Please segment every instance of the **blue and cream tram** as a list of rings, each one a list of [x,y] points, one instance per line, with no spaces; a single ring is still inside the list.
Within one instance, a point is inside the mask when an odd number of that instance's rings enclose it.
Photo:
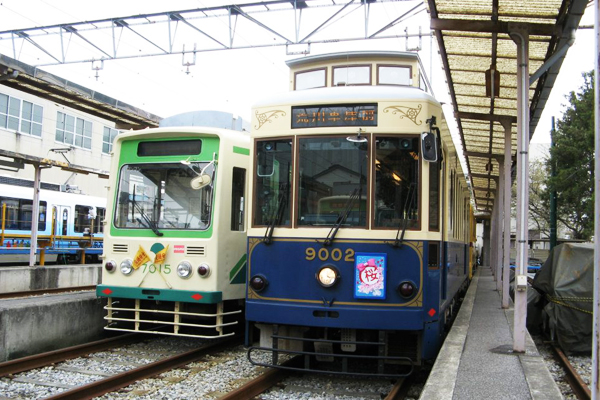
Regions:
[[[444,327],[457,294],[468,284],[469,196],[467,185],[439,102],[427,92],[424,78],[420,73],[418,55],[400,52],[350,52],[312,56],[289,61],[291,90],[285,94],[259,102],[253,107],[251,192],[248,237],[248,281],[246,305],[250,362],[282,368],[280,354],[303,355],[301,369],[339,373],[370,373],[382,376],[408,375],[413,368],[435,358],[443,339]],[[259,353],[268,353],[270,362],[260,361]]]

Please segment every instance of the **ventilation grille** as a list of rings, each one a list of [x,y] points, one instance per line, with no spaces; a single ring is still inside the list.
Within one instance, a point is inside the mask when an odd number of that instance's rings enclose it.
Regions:
[[[201,247],[187,246],[186,251],[186,255],[197,256],[204,256],[205,254],[205,248],[203,247]]]
[[[116,253],[128,253],[128,245],[126,244],[113,244],[113,252]]]

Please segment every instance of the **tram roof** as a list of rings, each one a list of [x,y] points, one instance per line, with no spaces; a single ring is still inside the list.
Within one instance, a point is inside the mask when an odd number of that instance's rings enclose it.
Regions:
[[[417,87],[405,86],[342,86],[336,87],[317,88],[285,92],[275,95],[270,96],[253,104],[253,108],[284,104],[303,105],[330,104],[359,100],[367,102],[375,102],[388,99],[390,100],[405,99],[427,101],[438,103],[436,99],[431,95]]]
[[[383,57],[408,58],[418,60],[419,58],[418,54],[414,52],[390,51],[350,51],[346,52],[332,53],[308,56],[286,61],[286,63],[290,68],[293,67],[300,66],[317,62],[330,61],[342,59],[347,60],[369,57],[376,57],[380,58]]]
[[[503,122],[512,123],[512,157],[514,162],[517,148],[517,47],[508,34],[517,30],[529,32],[529,72],[531,76],[547,61],[569,42],[574,29],[578,27],[588,0],[427,0],[431,16],[431,26],[437,38],[456,117],[463,149],[478,211],[490,211],[497,194],[499,174],[502,169],[505,144]],[[534,82],[530,83],[529,94],[530,104],[530,138],[534,132],[558,74],[566,53],[562,54],[553,65]],[[486,71],[493,66],[500,72],[499,96],[492,99],[486,96]]]

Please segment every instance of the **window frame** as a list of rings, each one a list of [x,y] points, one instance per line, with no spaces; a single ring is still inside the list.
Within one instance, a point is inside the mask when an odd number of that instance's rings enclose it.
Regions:
[[[322,88],[327,87],[328,77],[328,69],[327,67],[323,67],[321,68],[317,68],[299,71],[294,72],[294,91],[299,90],[308,90],[318,88]],[[308,88],[299,89],[297,88],[298,76],[302,74],[313,72],[317,72],[318,71],[323,71],[324,73],[323,84],[322,86],[315,86]]]
[[[118,135],[122,133],[122,131],[115,128],[105,126],[103,127],[102,146],[102,154],[111,154],[112,152],[114,141]],[[108,129],[108,135],[109,141],[107,142],[105,136]],[[108,146],[108,151],[105,151],[105,145]],[[115,132],[114,136],[113,137],[113,132]]]
[[[297,220],[300,214],[298,197],[300,194],[300,174],[300,157],[299,153],[300,149],[299,143],[300,139],[326,138],[339,137],[344,138],[349,137],[347,133],[335,134],[337,133],[328,134],[324,134],[306,135],[296,135],[294,143],[293,155],[295,159],[294,164],[295,171],[293,173],[294,181],[293,185],[294,201],[292,216],[293,219],[292,224],[293,229],[307,229],[322,228],[331,229],[332,225],[315,226],[307,225],[299,225]],[[367,192],[365,195],[367,199],[365,215],[365,224],[362,226],[349,226],[343,228],[345,229],[355,229],[370,230],[372,225],[371,218],[372,199],[368,192],[371,185],[369,181],[371,174],[370,169],[373,169],[368,159],[366,163],[367,169],[365,175],[366,181],[365,185]],[[367,144],[366,155],[370,155],[373,135],[364,135],[368,140]],[[298,153],[294,150],[298,148]]]
[[[297,136],[275,136],[271,137],[266,137],[254,138],[253,145],[253,162],[251,174],[252,174],[252,191],[251,195],[252,202],[252,206],[249,212],[251,213],[250,218],[251,221],[250,228],[265,228],[269,225],[263,224],[255,224],[255,212],[257,205],[256,199],[257,183],[257,169],[258,165],[257,148],[257,143],[263,141],[275,141],[286,140],[291,142],[291,155],[292,181],[289,189],[288,206],[290,210],[290,223],[285,225],[275,225],[275,227],[282,228],[295,228],[294,222],[295,214],[295,205],[296,201],[294,193],[296,182],[294,182],[297,165],[295,150],[296,148],[296,140]]]
[[[32,137],[41,138],[43,133],[43,113],[44,107],[36,103],[15,97],[5,93],[0,93],[0,96],[6,96],[7,100],[7,107],[6,112],[0,109],[0,115],[7,117],[5,125],[0,125],[0,128],[8,130],[14,130],[20,134],[24,134]],[[17,111],[17,115],[11,115],[10,104],[12,99],[18,102],[19,107]],[[24,107],[24,103],[27,103],[31,105],[31,110],[27,119],[23,115]],[[41,119],[39,122],[34,120],[34,117],[36,108],[41,109]],[[10,118],[16,119],[17,128],[9,127]],[[22,130],[24,122],[29,123],[29,131]],[[39,135],[33,133],[34,126],[39,126]]]
[[[399,227],[377,227],[375,224],[376,215],[375,208],[376,204],[375,200],[376,194],[376,173],[377,173],[375,165],[376,161],[376,154],[377,150],[374,144],[371,151],[371,162],[369,163],[371,170],[371,184],[370,188],[372,195],[372,206],[370,209],[371,214],[370,225],[370,229],[376,231],[397,231]],[[422,178],[423,170],[422,163],[423,163],[421,151],[418,154],[417,166],[418,170],[417,193],[417,218],[414,227],[410,227],[410,223],[406,226],[406,231],[420,231],[422,227],[423,216],[422,211]],[[412,139],[420,139],[420,133],[379,133],[372,135],[372,142],[376,143],[378,139],[383,137],[388,138],[390,137]],[[420,144],[420,140],[416,141]]]
[[[372,64],[351,64],[349,65],[340,65],[332,66],[331,81],[331,87],[337,87],[334,80],[335,78],[335,73],[336,69],[355,68],[353,67],[361,68],[368,67],[368,83],[352,83],[350,85],[347,81],[345,86],[372,86]]]
[[[413,86],[412,69],[412,65],[394,64],[377,64],[376,67],[377,86],[388,86],[405,87],[409,87]],[[409,72],[409,83],[407,84],[383,83],[380,82],[380,68],[383,67],[404,68],[408,68]]]
[[[93,127],[93,122],[62,111],[57,111],[57,123],[55,129],[55,142],[60,143],[77,148],[92,151]],[[67,130],[67,120],[69,117],[73,119],[73,131]],[[72,141],[70,142],[65,141],[67,134],[72,135]],[[86,127],[89,123],[89,136],[86,136]],[[59,131],[62,132],[62,140],[57,139]],[[78,132],[79,128],[79,121],[82,121],[81,132]],[[81,138],[81,145],[77,145],[77,138]],[[89,147],[85,147],[86,139],[89,139]],[[62,123],[62,128],[58,126]],[[63,118],[59,117],[62,113]]]

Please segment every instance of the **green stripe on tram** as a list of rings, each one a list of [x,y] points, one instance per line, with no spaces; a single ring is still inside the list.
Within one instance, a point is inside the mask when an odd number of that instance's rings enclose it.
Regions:
[[[128,287],[108,285],[101,284],[96,287],[96,296],[102,297],[140,299],[187,302],[190,303],[217,303],[222,301],[222,292],[218,291],[212,292],[166,289],[142,288],[136,287]]]
[[[233,152],[235,153],[249,156],[250,155],[250,151],[248,148],[244,148],[236,146],[233,146]]]
[[[240,284],[245,283],[246,268],[247,262],[246,264],[247,257],[245,253],[230,272],[230,284]]]

